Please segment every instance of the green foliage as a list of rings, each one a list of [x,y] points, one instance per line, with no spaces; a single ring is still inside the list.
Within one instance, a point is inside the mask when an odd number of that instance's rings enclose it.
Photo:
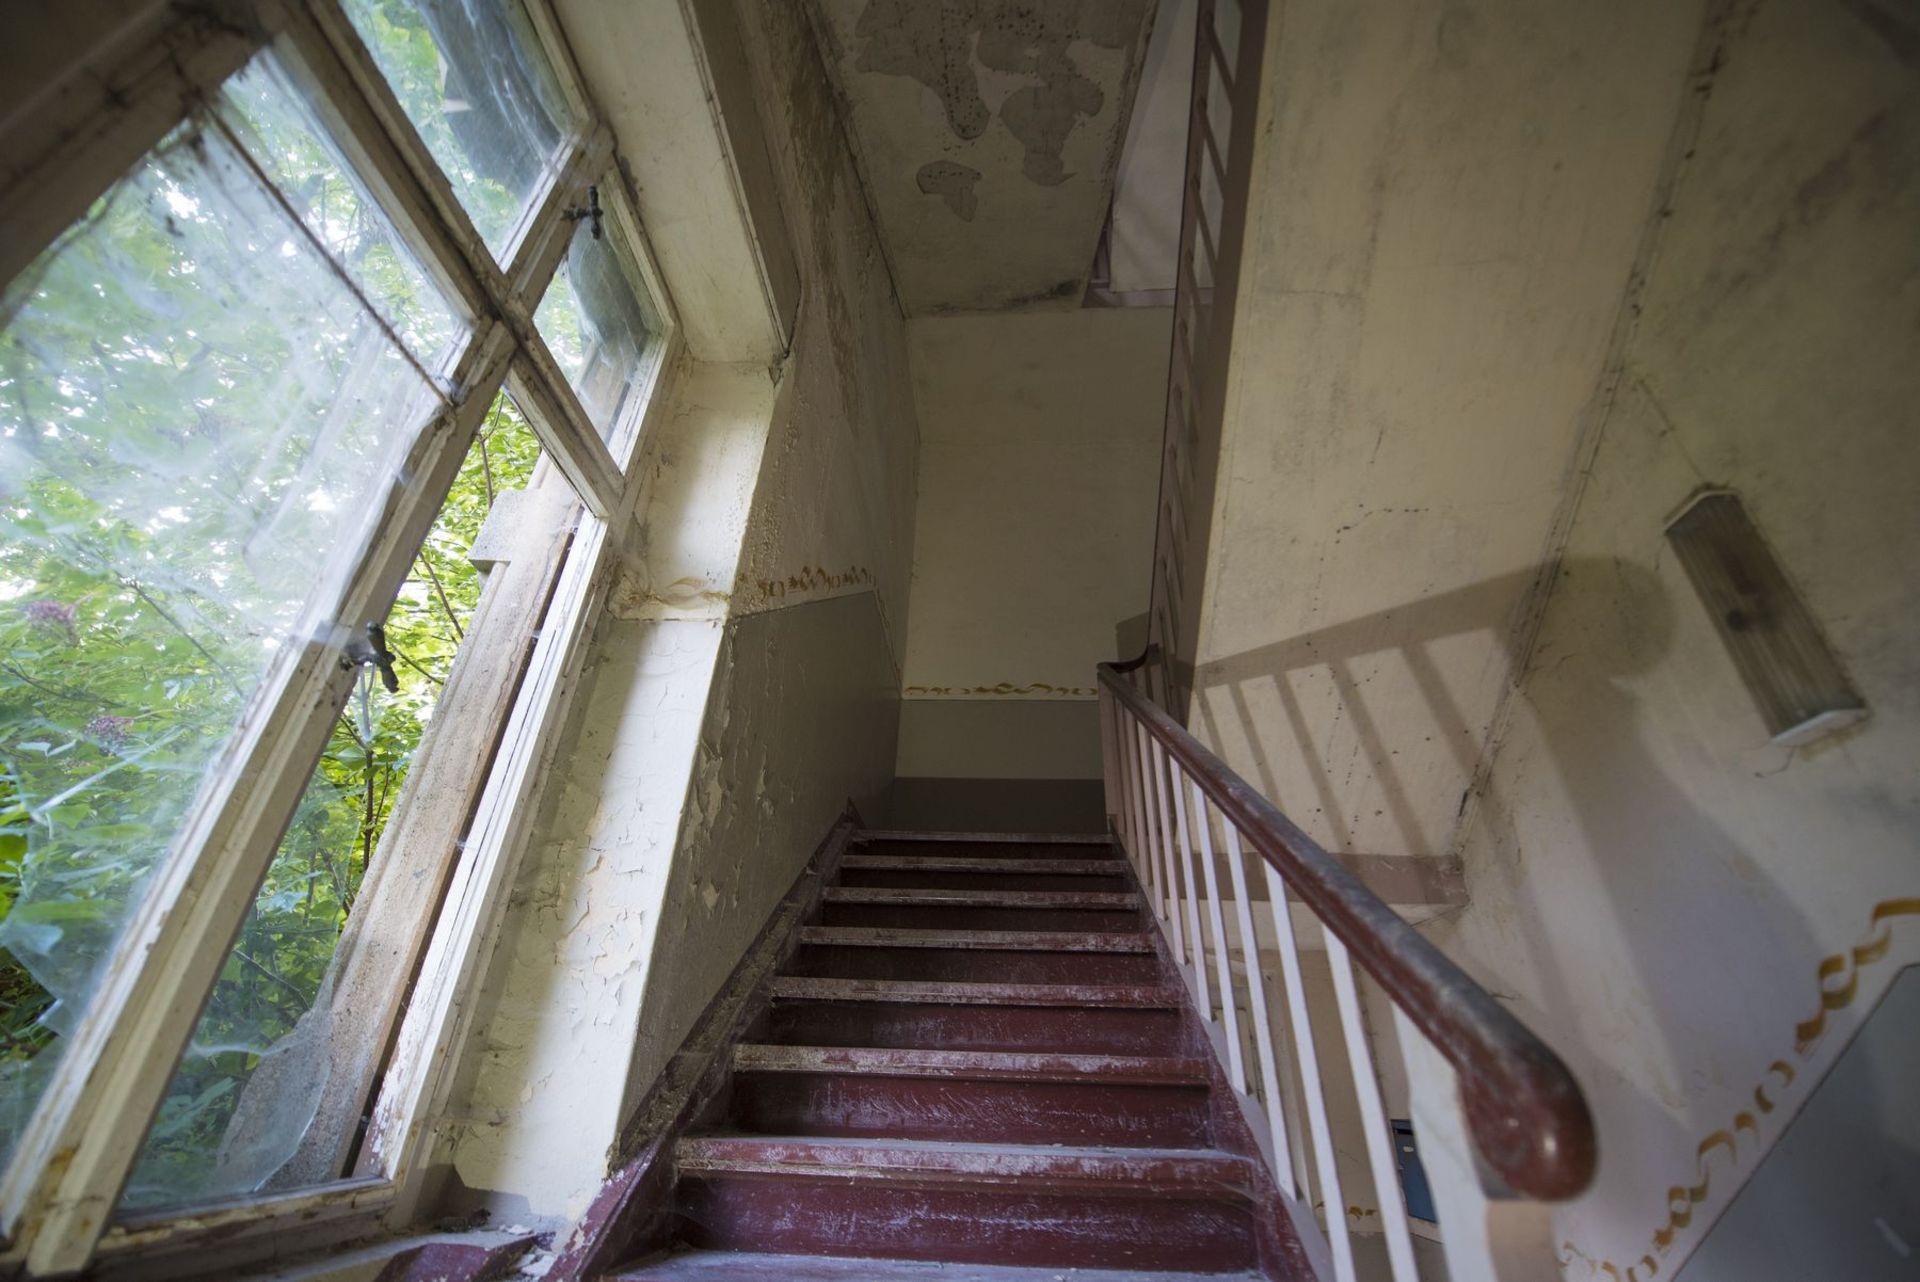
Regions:
[[[163,144],[7,294],[0,327],[0,1157],[9,1151],[150,872],[168,852],[277,654],[308,636],[307,602],[357,540],[361,510],[388,482],[405,439],[432,397],[386,335],[395,332],[430,368],[459,330],[267,62],[258,62],[231,85],[223,114],[277,196],[207,130],[189,125]],[[312,1004],[481,590],[464,556],[497,492],[526,484],[539,448],[504,396],[495,405],[387,621],[389,646],[404,657],[399,695],[364,687],[337,722],[164,1102],[128,1198],[136,1204],[176,1201],[206,1189],[246,1080]],[[358,286],[348,292],[287,219],[288,208]],[[385,326],[366,316],[357,294],[373,301]]]
[[[527,152],[530,140],[552,145],[559,137],[538,102],[516,93],[514,48],[503,46],[469,51],[467,41],[477,34],[472,23],[458,20],[469,7],[480,20],[502,5],[485,3],[459,5],[417,0],[346,0],[345,8],[409,118],[446,176],[474,225],[497,255],[503,252],[543,159]],[[436,26],[444,37],[462,36],[461,49],[484,59],[470,85],[455,87],[464,59],[449,58],[436,36]]]
[[[400,693],[388,696],[368,670],[338,722],[196,1031],[193,1047],[175,1076],[126,1195],[129,1206],[177,1202],[203,1188],[244,1085],[266,1050],[289,1033],[318,997],[328,964],[479,598],[481,581],[465,557],[497,493],[526,485],[539,454],[537,438],[503,394],[491,410],[386,622],[389,647],[399,655]]]

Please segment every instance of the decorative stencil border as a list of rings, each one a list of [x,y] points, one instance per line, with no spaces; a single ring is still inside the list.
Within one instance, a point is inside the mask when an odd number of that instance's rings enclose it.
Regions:
[[[1023,683],[1001,682],[997,684],[965,687],[908,685],[902,690],[903,696],[911,698],[969,698],[992,697],[1066,698],[1084,699],[1098,697],[1097,687],[1080,687],[1058,686],[1042,682]]]
[[[789,597],[803,599],[813,596],[844,592],[877,586],[873,574],[864,566],[853,566],[838,572],[811,565],[803,565],[800,569],[781,578],[763,579],[748,582],[743,575],[736,583],[734,595],[742,611],[751,612],[787,602]]]
[[[1762,1138],[1759,1119],[1779,1107],[1767,1092],[1777,1079],[1779,1090],[1788,1089],[1801,1074],[1786,1059],[1771,1062],[1753,1092],[1753,1109],[1736,1112],[1729,1127],[1713,1131],[1696,1145],[1695,1182],[1667,1189],[1668,1216],[1665,1223],[1652,1233],[1652,1251],[1624,1269],[1613,1261],[1596,1259],[1568,1241],[1562,1243],[1560,1263],[1564,1271],[1577,1260],[1587,1264],[1590,1277],[1604,1276],[1618,1282],[1646,1282],[1660,1274],[1660,1258],[1670,1252],[1679,1232],[1692,1224],[1695,1209],[1711,1195],[1711,1156],[1724,1151],[1729,1174],[1738,1167],[1740,1134],[1749,1134],[1756,1146]],[[1880,901],[1871,911],[1868,931],[1862,942],[1845,951],[1824,958],[1818,965],[1816,982],[1820,996],[1820,1007],[1811,1017],[1796,1024],[1793,1053],[1805,1061],[1827,1030],[1828,1015],[1849,1007],[1858,995],[1860,970],[1885,958],[1891,950],[1893,919],[1920,915],[1920,897]]]

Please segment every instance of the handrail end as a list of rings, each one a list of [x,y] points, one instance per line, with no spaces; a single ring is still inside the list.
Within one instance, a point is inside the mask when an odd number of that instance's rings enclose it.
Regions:
[[[1485,1081],[1476,1089],[1462,1082],[1462,1099],[1469,1131],[1482,1160],[1514,1193],[1537,1201],[1560,1202],[1576,1198],[1590,1187],[1597,1171],[1598,1147],[1592,1115],[1581,1090],[1563,1063],[1550,1055],[1535,1063],[1529,1090],[1514,1091]]]

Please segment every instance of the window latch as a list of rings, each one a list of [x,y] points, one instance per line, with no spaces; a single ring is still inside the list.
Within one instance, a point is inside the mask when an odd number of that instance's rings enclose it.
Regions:
[[[388,648],[384,626],[377,622],[369,622],[366,626],[367,639],[350,642],[340,665],[345,668],[372,666],[378,671],[384,689],[390,694],[398,693],[400,686],[393,662],[399,657]]]
[[[596,241],[603,238],[603,210],[598,193],[597,184],[588,187],[588,202],[586,206],[570,206],[563,211],[563,217],[572,224],[583,220],[589,220],[591,235]]]

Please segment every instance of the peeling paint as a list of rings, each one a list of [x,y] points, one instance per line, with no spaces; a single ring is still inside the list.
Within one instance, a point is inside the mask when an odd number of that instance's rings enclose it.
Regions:
[[[1035,298],[1060,306],[1077,301],[1088,278],[1141,68],[1154,0],[807,0],[847,117],[861,171],[905,310],[912,315],[1001,308]]]
[[[1107,100],[1104,90],[1083,72],[1069,51],[1082,42],[1109,49],[1127,49],[1139,38],[1152,0],[1075,0],[1071,3],[1024,0],[968,0],[930,5],[913,0],[868,0],[856,26],[859,48],[855,64],[860,71],[911,77],[938,96],[953,134],[962,141],[980,138],[996,115],[1026,150],[1022,171],[1033,183],[1055,187],[1067,177],[1062,155],[1068,137],[1083,120],[1098,115]],[[980,70],[1039,81],[1007,94],[996,113],[983,97]]]

